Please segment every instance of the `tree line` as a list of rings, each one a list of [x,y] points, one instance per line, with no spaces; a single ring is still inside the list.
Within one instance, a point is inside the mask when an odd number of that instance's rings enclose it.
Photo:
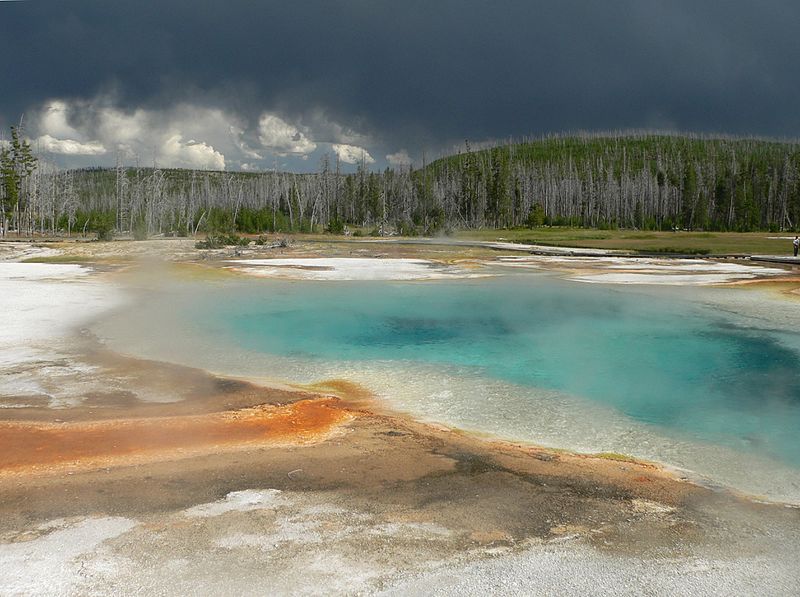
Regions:
[[[143,238],[154,234],[192,235],[204,232],[343,232],[349,230],[370,234],[434,234],[453,229],[565,226],[613,228],[712,230],[716,231],[797,230],[800,225],[800,144],[767,140],[656,134],[583,135],[545,138],[474,149],[467,143],[462,151],[421,166],[371,171],[362,162],[354,173],[343,173],[339,163],[324,155],[317,172],[306,174],[282,172],[238,173],[126,167],[59,170],[35,156],[16,128],[1,154],[0,218],[2,229],[27,234],[69,235],[91,231],[106,236],[117,233]]]

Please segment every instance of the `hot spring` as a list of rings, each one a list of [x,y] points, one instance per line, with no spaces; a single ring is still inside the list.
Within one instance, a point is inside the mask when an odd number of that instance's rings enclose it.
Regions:
[[[417,281],[288,281],[231,277],[211,282],[177,282],[149,295],[131,310],[95,326],[99,336],[119,352],[201,367],[219,373],[303,383],[341,377],[366,385],[394,410],[489,436],[587,452],[613,452],[656,461],[694,473],[710,483],[719,483],[772,499],[800,502],[800,337],[795,304],[773,299],[767,306],[761,293],[737,289],[632,287],[568,282],[548,274],[525,273],[485,278]]]

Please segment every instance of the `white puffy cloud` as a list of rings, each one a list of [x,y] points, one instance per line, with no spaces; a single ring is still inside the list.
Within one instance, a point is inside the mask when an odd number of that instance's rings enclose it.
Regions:
[[[34,142],[44,151],[69,156],[97,156],[117,151],[127,161],[133,158],[149,163],[151,159],[163,167],[179,167],[213,169],[225,169],[225,156],[219,145],[234,152],[238,142],[235,133],[241,136],[238,120],[219,109],[201,107],[188,104],[178,104],[164,110],[147,110],[141,108],[129,111],[118,108],[112,97],[100,96],[90,100],[70,102],[58,99],[48,102],[32,119],[32,129],[40,135]]]
[[[225,170],[225,156],[206,143],[193,140],[183,141],[182,135],[175,134],[165,140],[159,150],[159,161],[164,162],[172,167],[183,167],[195,169],[220,170]]]
[[[308,122],[309,126],[314,132],[314,138],[319,142],[333,143],[366,146],[372,142],[369,136],[361,133],[351,126],[344,125],[330,118],[324,110],[317,108],[305,116],[304,122]]]
[[[316,149],[317,144],[297,127],[288,123],[274,114],[265,113],[259,118],[258,136],[262,146],[279,155],[293,154],[298,155],[308,155]]]
[[[116,155],[125,163],[157,164],[162,167],[175,167],[221,169],[232,167],[253,171],[281,168],[291,169],[308,160],[320,146],[333,152],[345,164],[372,164],[376,161],[365,148],[373,143],[368,136],[358,132],[357,127],[343,125],[333,119],[322,109],[311,110],[304,115],[302,122],[289,120],[271,111],[263,111],[255,122],[224,109],[183,102],[160,108],[122,108],[113,95],[100,95],[93,98],[78,100],[53,99],[34,112],[26,129],[42,150],[63,156],[61,164],[86,165],[87,159],[69,159],[70,156],[106,156],[95,161],[98,165],[112,165]],[[394,164],[410,162],[407,152],[402,150],[387,157]]]
[[[402,149],[396,153],[388,154],[385,157],[389,164],[394,167],[406,167],[412,164],[412,160],[408,153],[405,149]]]
[[[244,130],[235,126],[230,126],[229,130],[231,138],[236,146],[246,158],[256,160],[262,160],[264,156],[248,145],[244,138]]]
[[[145,136],[149,135],[152,127],[151,118],[148,113],[141,109],[128,113],[111,106],[101,108],[95,115],[95,125],[98,137],[105,140],[111,145],[128,152],[136,153],[139,145],[147,141]]]
[[[52,100],[44,106],[38,118],[38,128],[42,133],[58,138],[76,138],[81,136],[79,132],[72,126],[68,123],[69,111],[69,107],[66,102],[59,100]]]
[[[215,143],[227,141],[232,126],[222,111],[183,104],[179,104],[164,112],[139,109],[128,113],[113,106],[104,106],[94,112],[94,126],[99,137],[129,156],[152,157],[160,166],[220,170],[225,169],[225,155],[215,147]]]
[[[81,155],[88,156],[105,154],[107,151],[103,144],[97,141],[82,142],[72,139],[57,139],[48,134],[41,136],[33,142],[34,147],[38,147],[44,152],[67,155]]]
[[[57,154],[79,156],[93,156],[106,154],[107,150],[101,141],[88,139],[88,135],[75,128],[69,121],[71,106],[66,102],[59,100],[50,100],[33,119],[33,127],[41,133],[39,137],[33,141],[33,145],[42,151]]]
[[[332,149],[340,160],[345,163],[352,164],[360,163],[362,160],[366,163],[370,164],[375,162],[374,158],[363,148],[358,146],[347,144],[333,144]]]

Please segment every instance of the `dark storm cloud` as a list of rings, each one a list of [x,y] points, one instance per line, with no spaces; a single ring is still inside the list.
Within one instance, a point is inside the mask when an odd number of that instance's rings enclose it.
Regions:
[[[626,0],[614,1],[454,1],[300,0],[280,2],[244,0],[178,0],[115,2],[107,0],[33,0],[0,4],[0,50],[3,56],[0,113],[4,125],[48,98],[85,99],[108,93],[122,106],[158,109],[182,101],[223,108],[244,117],[255,127],[259,113],[268,110],[308,121],[311,112],[323,110],[329,119],[369,135],[385,151],[443,148],[454,141],[579,129],[601,130],[646,127],[783,136],[800,136],[800,34],[800,4],[796,0],[711,2]]]

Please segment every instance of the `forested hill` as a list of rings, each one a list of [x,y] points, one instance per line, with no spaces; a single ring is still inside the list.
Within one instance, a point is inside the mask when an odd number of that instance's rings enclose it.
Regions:
[[[430,168],[437,198],[456,198],[455,215],[462,225],[497,227],[550,224],[575,226],[662,229],[680,228],[746,231],[764,229],[797,228],[800,217],[800,144],[747,139],[709,139],[693,136],[661,135],[555,137],[521,144],[510,144],[474,152],[469,150],[434,162]]]
[[[31,193],[21,196],[17,212],[23,231],[28,225],[44,232],[111,226],[121,232],[182,234],[212,230],[249,232],[342,230],[345,226],[373,231],[396,231],[404,234],[435,233],[445,229],[555,225],[657,229],[732,230],[796,230],[800,224],[800,144],[744,139],[710,139],[688,136],[643,134],[637,135],[561,137],[473,150],[467,144],[462,152],[420,167],[371,172],[361,166],[355,174],[343,174],[325,158],[316,174],[237,173],[125,168],[55,172],[41,164],[30,180]]]

